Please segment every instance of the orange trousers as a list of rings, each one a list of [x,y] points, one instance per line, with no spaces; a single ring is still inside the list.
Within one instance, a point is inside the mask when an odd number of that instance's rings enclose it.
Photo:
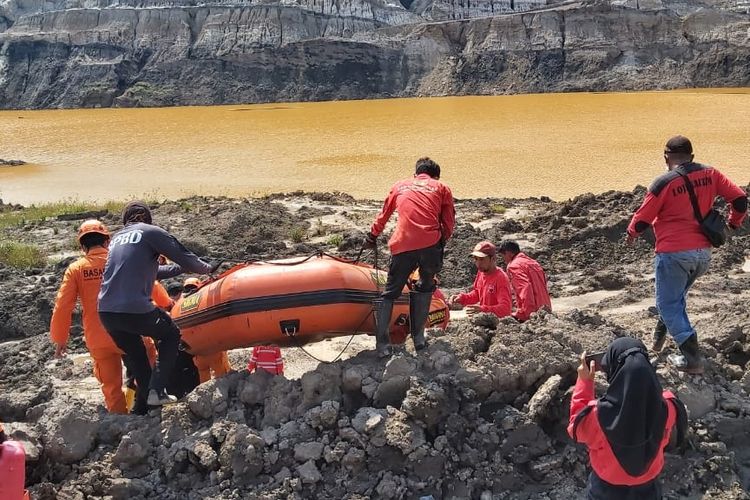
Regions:
[[[226,350],[214,354],[203,356],[194,356],[193,361],[199,372],[199,378],[201,384],[211,379],[213,372],[213,378],[217,378],[223,376],[231,370]]]
[[[94,363],[94,375],[99,382],[104,397],[106,409],[111,413],[128,414],[125,397],[122,386],[123,382],[122,373],[123,369],[122,358],[122,352],[118,349],[111,350],[107,349],[97,349],[89,351]]]
[[[123,366],[122,358],[123,354],[120,350],[116,348],[111,350],[106,349],[99,349],[89,350],[91,356],[93,360],[94,366],[93,372],[95,377],[99,382],[105,401],[105,406],[110,413],[124,414],[128,414],[128,405],[126,401],[126,394],[123,390],[123,378],[122,374]],[[144,343],[150,363],[154,367],[156,356],[156,348],[151,338],[144,338]]]

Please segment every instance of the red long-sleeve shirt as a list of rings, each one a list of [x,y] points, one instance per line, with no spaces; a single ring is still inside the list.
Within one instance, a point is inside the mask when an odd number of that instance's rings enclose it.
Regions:
[[[478,272],[471,291],[467,293],[458,294],[457,302],[465,306],[479,303],[481,311],[492,313],[500,318],[511,315],[512,307],[511,289],[509,280],[505,272],[501,268],[497,268],[491,273]]]
[[[657,454],[646,472],[640,476],[630,476],[622,467],[615,456],[599,422],[593,380],[578,378],[571,401],[569,425],[567,430],[570,437],[587,446],[592,468],[601,479],[611,484],[632,486],[644,484],[656,478],[662,470],[664,463],[664,456],[663,451],[669,442],[671,432],[676,422],[677,414],[675,407],[670,400],[676,397],[669,391],[663,391],[663,397],[667,404],[668,413],[663,437]],[[583,416],[576,426],[576,421],[579,415],[588,405],[592,407],[588,415]]]
[[[257,369],[262,369],[272,374],[279,375],[283,375],[284,367],[280,348],[277,346],[255,346],[253,349],[252,355],[247,367],[248,371],[252,372]]]
[[[398,224],[389,242],[390,254],[396,254],[431,247],[441,240],[447,241],[452,235],[455,224],[455,211],[452,193],[446,185],[426,174],[419,174],[413,178],[400,181],[392,187],[380,213],[371,227],[370,232],[376,237],[381,234],[394,211],[398,211]]]
[[[650,188],[641,206],[633,216],[627,230],[629,236],[636,236],[645,229],[635,228],[639,222],[653,226],[656,239],[656,252],[675,252],[712,247],[711,243],[702,232],[695,217],[690,198],[683,177],[673,170],[657,178]],[[678,166],[688,177],[693,186],[701,213],[704,217],[712,206],[717,195],[725,199],[730,205],[728,223],[735,227],[741,224],[747,211],[739,212],[730,204],[736,199],[747,196],[745,192],[715,168],[694,163]]]
[[[531,314],[543,308],[552,311],[551,300],[548,292],[546,275],[537,261],[520,251],[507,266],[507,273],[515,294],[516,304],[516,309],[514,316],[520,321],[528,320]]]

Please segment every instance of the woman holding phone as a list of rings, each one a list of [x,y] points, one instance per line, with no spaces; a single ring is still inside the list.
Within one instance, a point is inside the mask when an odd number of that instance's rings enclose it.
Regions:
[[[574,440],[587,446],[592,467],[587,489],[588,500],[662,499],[661,488],[658,478],[664,464],[664,449],[670,442],[679,444],[684,438],[687,428],[687,415],[684,405],[669,391],[663,391],[654,369],[649,361],[645,345],[639,340],[627,337],[617,339],[610,344],[601,359],[600,367],[592,360],[588,360],[583,352],[571,404],[568,433]],[[606,375],[609,386],[603,397],[595,399],[594,378],[596,369],[601,369]]]

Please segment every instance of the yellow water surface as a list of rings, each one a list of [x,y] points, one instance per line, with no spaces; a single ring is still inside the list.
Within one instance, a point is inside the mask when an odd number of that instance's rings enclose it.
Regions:
[[[750,182],[750,88],[664,92],[550,94],[483,97],[460,97],[144,109],[0,111],[0,158],[25,160],[32,165],[0,168],[0,196],[5,202],[30,203],[72,198],[102,201],[148,195],[167,199],[195,194],[243,196],[292,191],[343,191],[362,198],[382,198],[394,181],[412,174],[415,159],[426,154],[442,164],[443,177],[458,198],[547,196],[560,200],[582,193],[617,189],[630,190],[637,184],[647,185],[663,171],[662,147],[667,138],[680,132],[693,140],[697,160],[716,165],[740,185]]]

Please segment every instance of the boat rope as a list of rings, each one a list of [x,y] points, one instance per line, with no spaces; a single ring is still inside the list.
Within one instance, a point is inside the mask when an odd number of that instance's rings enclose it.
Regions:
[[[364,250],[364,245],[354,260],[344,258],[321,251],[317,251],[296,261],[288,262],[252,261],[247,261],[243,262],[230,259],[222,259],[222,262],[251,265],[252,264],[261,264],[279,266],[294,266],[302,264],[316,257],[327,257],[344,263],[353,264],[358,264]],[[363,319],[352,334],[344,347],[333,360],[327,361],[317,357],[305,349],[297,340],[295,331],[284,332],[290,338],[291,338],[296,347],[301,350],[311,358],[321,363],[328,364],[334,363],[338,361],[351,344],[355,336],[360,334],[359,330],[362,326],[374,313],[374,304],[373,308]],[[377,245],[374,248],[374,266],[373,268],[376,272],[375,284],[378,292],[382,293],[379,276],[378,257],[378,250]],[[217,280],[221,275],[214,277],[210,277],[204,284]]]
[[[296,345],[295,346],[311,358],[321,363],[328,364],[336,363],[348,348],[356,335],[360,334],[359,330],[362,326],[374,313],[374,305],[373,307],[356,328],[343,348],[334,359],[329,361],[321,359],[309,352],[300,344],[298,344],[294,332],[285,332],[293,341]],[[379,272],[378,263],[378,250],[376,245],[374,249],[374,269]],[[337,259],[344,262],[357,263],[362,255],[363,247],[360,251],[355,261],[350,261],[343,259]],[[379,275],[376,275],[375,281],[378,292],[382,292],[380,282]],[[326,254],[322,252],[319,252],[299,262],[304,262],[316,255],[325,255],[333,258],[337,257]]]
[[[321,359],[317,357],[305,349],[302,344],[298,344],[296,337],[293,332],[285,332],[293,341],[296,347],[301,350],[311,358],[321,363],[328,364],[332,364],[339,360],[344,353],[350,345],[356,335],[360,333],[358,330],[367,320],[373,313],[371,310],[363,319],[352,334],[344,347],[338,354],[334,359],[329,361]]]

